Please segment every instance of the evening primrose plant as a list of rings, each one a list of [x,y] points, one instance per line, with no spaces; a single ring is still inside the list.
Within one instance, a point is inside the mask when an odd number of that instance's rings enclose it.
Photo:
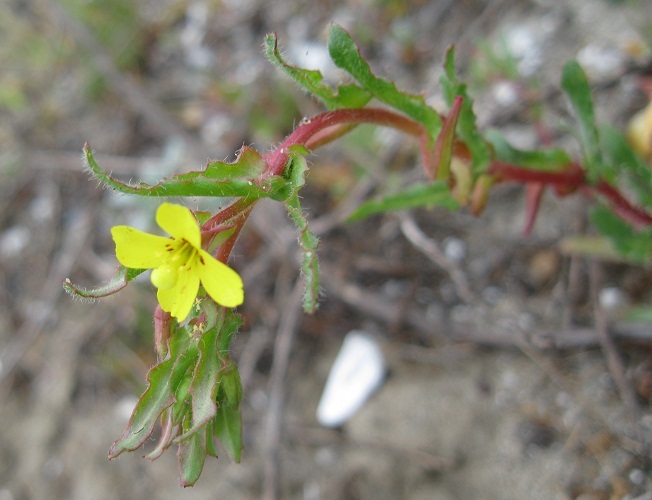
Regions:
[[[652,251],[652,171],[615,129],[596,125],[589,84],[581,67],[573,61],[565,65],[561,82],[577,121],[575,128],[582,153],[578,159],[559,149],[523,151],[512,147],[497,130],[480,131],[477,127],[471,98],[455,73],[453,48],[446,53],[441,89],[449,110],[442,114],[428,105],[422,96],[401,91],[390,81],[375,75],[345,29],[332,24],[327,45],[333,62],[353,78],[335,89],[324,82],[320,72],[290,65],[280,53],[275,34],[267,35],[264,46],[268,60],[324,105],[326,111],[303,121],[280,144],[263,154],[245,145],[234,162],[210,161],[204,169],[173,175],[155,184],[121,182],[99,167],[89,145],[84,146],[84,160],[91,174],[111,189],[130,195],[157,197],[208,197],[227,200],[216,213],[194,212],[180,204],[162,203],[156,211],[156,221],[166,235],[145,233],[129,226],[115,226],[111,231],[120,265],[112,281],[97,289],[85,289],[66,280],[63,287],[74,296],[93,299],[116,293],[149,268],[150,278],[157,291],[158,306],[154,314],[154,347],[159,361],[147,374],[147,388],[137,403],[126,429],[110,448],[109,458],[140,449],[150,438],[159,423],[161,428],[157,446],[145,456],[154,460],[170,447],[176,445],[182,486],[194,485],[200,475],[207,455],[217,456],[216,441],[238,462],[242,452],[241,386],[237,366],[230,357],[230,344],[243,320],[233,309],[243,303],[245,294],[240,276],[227,263],[239,235],[258,201],[267,198],[283,204],[298,231],[298,239],[302,252],[301,271],[305,284],[303,304],[306,313],[316,310],[319,291],[318,239],[311,231],[299,200],[308,170],[307,157],[318,147],[337,140],[361,124],[390,127],[413,138],[423,166],[423,179],[380,198],[367,200],[349,216],[349,221],[388,211],[437,206],[481,214],[494,186],[510,181],[526,185],[526,233],[533,227],[543,193],[549,189],[560,196],[581,192],[596,202],[591,219],[601,235],[602,246],[626,259],[644,263]]]

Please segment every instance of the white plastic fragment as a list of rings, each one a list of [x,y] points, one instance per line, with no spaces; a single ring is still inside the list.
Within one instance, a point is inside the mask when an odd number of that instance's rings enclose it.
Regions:
[[[348,420],[382,384],[385,376],[386,366],[383,354],[378,344],[366,332],[354,330],[346,335],[342,346],[331,368],[316,414],[318,422],[322,425],[328,427],[338,427]]]

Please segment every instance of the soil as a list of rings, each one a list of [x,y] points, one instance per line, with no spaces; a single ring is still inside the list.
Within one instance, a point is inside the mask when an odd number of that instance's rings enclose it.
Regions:
[[[420,177],[415,144],[384,130],[363,129],[315,154],[303,201],[320,238],[323,298],[315,315],[304,315],[299,308],[296,232],[275,203],[258,206],[234,253],[233,265],[244,277],[247,300],[240,310],[246,321],[233,346],[244,383],[245,450],[241,464],[231,463],[226,453],[208,463],[194,488],[181,489],[173,449],[151,463],[139,451],[108,462],[108,447],[121,433],[155,359],[151,336],[155,294],[146,279],[93,304],[76,301],[61,291],[64,278],[89,286],[107,280],[116,268],[109,228],[116,224],[148,226],[159,200],[129,199],[99,188],[82,169],[78,156],[85,141],[90,142],[101,165],[122,177],[154,181],[175,171],[199,168],[208,159],[231,158],[243,143],[265,150],[290,131],[294,123],[322,109],[266,63],[260,49],[265,32],[276,31],[289,59],[319,66],[332,83],[343,77],[324,61],[328,24],[334,20],[348,29],[377,73],[443,107],[438,84],[444,51],[454,42],[461,74],[471,82],[480,125],[499,128],[520,148],[548,142],[577,152],[567,104],[558,90],[562,64],[577,57],[593,83],[598,119],[619,128],[647,102],[641,82],[650,74],[652,4],[643,1],[531,0],[262,2],[165,1],[136,3],[137,16],[106,8],[32,0],[0,6],[5,76],[0,76],[0,114],[0,370],[0,499],[202,499],[207,498],[400,499],[652,499],[652,359],[652,326],[624,321],[628,309],[651,301],[650,269],[566,253],[562,242],[591,231],[587,221],[589,201],[580,195],[563,198],[547,195],[532,235],[524,236],[524,193],[517,185],[494,189],[485,213],[479,217],[436,209],[378,216],[349,225],[341,220],[348,206],[400,179]],[[328,372],[348,330],[367,330],[382,347],[389,368],[385,382],[341,429],[325,429],[314,416]],[[408,237],[414,227],[436,249],[434,258]],[[599,336],[602,319],[609,324],[610,339]],[[192,199],[188,206],[210,208],[210,202]]]

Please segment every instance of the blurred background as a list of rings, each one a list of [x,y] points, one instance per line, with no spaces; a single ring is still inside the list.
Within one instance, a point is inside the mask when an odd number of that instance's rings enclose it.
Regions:
[[[323,109],[270,66],[261,52],[264,34],[276,32],[288,61],[320,70],[335,85],[344,77],[329,61],[325,39],[331,21],[345,26],[377,73],[445,110],[438,84],[445,49],[455,43],[460,74],[470,85],[481,127],[499,127],[517,147],[536,147],[545,139],[576,153],[576,143],[561,125],[569,112],[558,85],[562,63],[576,57],[593,82],[598,119],[620,128],[649,101],[642,89],[651,72],[652,5],[646,1],[586,0],[328,0],[323,2],[242,0],[3,0],[0,11],[0,500],[54,498],[94,499],[241,498],[370,499],[652,498],[649,453],[652,431],[651,327],[625,320],[629,310],[650,303],[650,269],[565,254],[558,244],[568,236],[587,233],[586,198],[547,198],[532,235],[524,238],[523,189],[504,185],[493,192],[487,212],[479,218],[436,210],[378,216],[351,225],[341,222],[347,211],[366,197],[421,175],[414,142],[387,130],[365,127],[315,154],[303,202],[321,239],[323,300],[317,314],[302,314],[295,230],[274,202],[259,205],[236,247],[232,264],[245,279],[246,303],[239,309],[246,321],[233,347],[244,382],[245,449],[241,465],[231,463],[226,454],[208,462],[195,488],[180,489],[174,449],[152,464],[139,452],[108,462],[108,446],[120,436],[155,360],[152,340],[155,293],[147,279],[135,282],[118,295],[85,304],[63,293],[63,279],[91,287],[109,279],[117,267],[109,227],[121,223],[151,230],[158,200],[123,197],[100,187],[82,168],[81,149],[88,141],[100,165],[122,179],[152,182],[176,172],[200,169],[210,160],[233,159],[243,143],[265,152],[299,122]],[[389,375],[361,410],[337,430],[321,428],[314,415],[328,372],[347,331],[365,329],[383,349]],[[191,208],[217,209],[219,201],[183,200]],[[605,322],[617,346],[599,339]]]

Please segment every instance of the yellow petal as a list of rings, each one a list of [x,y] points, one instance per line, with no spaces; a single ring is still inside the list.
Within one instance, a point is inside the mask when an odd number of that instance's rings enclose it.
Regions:
[[[168,238],[149,234],[138,230],[129,226],[116,226],[111,229],[112,236],[116,246],[116,255],[119,262],[123,265],[130,268],[155,268],[162,264],[167,253],[167,247],[173,242]]]
[[[187,208],[183,206],[169,203],[162,203],[157,210],[156,219],[158,225],[174,238],[180,240],[182,239],[188,241],[194,248],[200,248],[201,244],[201,237],[198,223],[191,211]]]
[[[207,292],[217,303],[226,307],[234,307],[240,305],[244,301],[243,283],[241,277],[232,269],[225,264],[217,260],[204,250],[200,250],[200,274],[201,282]]]
[[[159,289],[157,293],[157,297],[162,309],[168,312],[180,322],[184,320],[190,312],[198,292],[199,284],[198,267],[196,266],[182,266],[178,268],[178,272],[177,281],[174,287],[167,289]]]

